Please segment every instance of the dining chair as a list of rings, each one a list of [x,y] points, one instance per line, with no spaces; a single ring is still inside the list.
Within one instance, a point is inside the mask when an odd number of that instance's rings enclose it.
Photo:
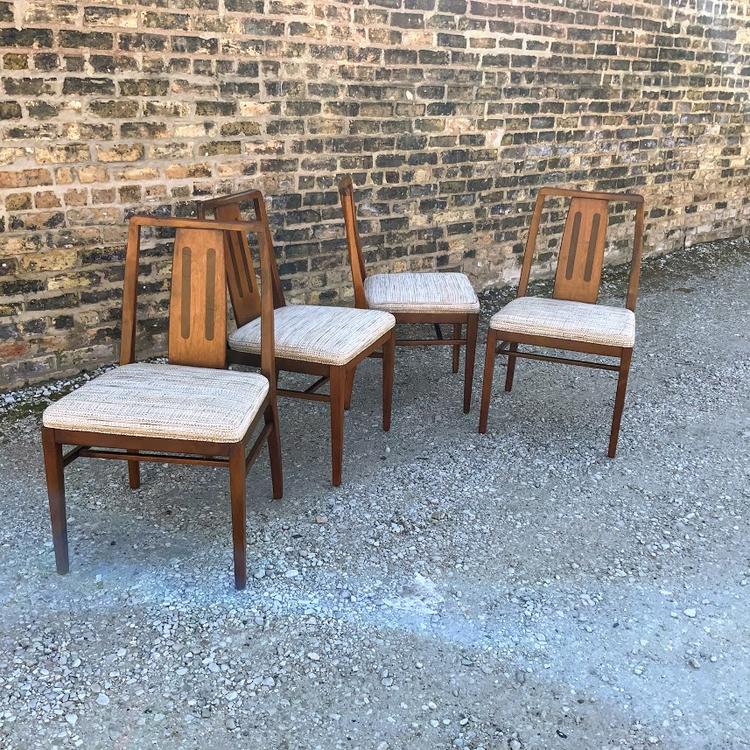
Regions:
[[[127,460],[130,488],[140,487],[140,462],[151,462],[223,467],[229,470],[235,586],[238,590],[246,586],[246,473],[264,445],[268,443],[274,499],[282,498],[282,470],[275,386],[276,380],[273,352],[274,326],[271,281],[271,252],[260,222],[209,222],[197,220],[133,216],[129,223],[123,294],[120,366],[99,376],[47,407],[43,415],[42,439],[57,571],[63,575],[69,570],[64,467],[79,457]],[[226,287],[224,245],[228,237],[244,236],[249,231],[259,238],[263,292],[260,304],[261,331],[261,374],[226,370]],[[168,326],[168,354],[166,363],[135,362],[138,277],[141,229],[175,230]],[[262,418],[264,424],[246,456],[246,445]],[[63,454],[63,445],[75,447]]]
[[[384,310],[393,314],[398,324],[434,324],[436,339],[396,338],[396,346],[420,346],[443,345],[452,347],[452,368],[454,373],[458,373],[460,348],[465,345],[465,363],[463,405],[465,414],[470,411],[480,303],[466,274],[449,272],[399,272],[367,275],[358,228],[353,182],[349,176],[344,176],[339,183],[339,192],[343,213],[356,308]],[[452,324],[452,338],[443,338],[441,324]],[[461,332],[465,325],[466,333]]]
[[[537,195],[522,263],[517,297],[491,317],[488,333],[480,414],[479,433],[486,433],[496,353],[508,358],[504,390],[511,391],[517,358],[555,362],[613,371],[619,373],[608,450],[609,458],[615,457],[635,336],[635,310],[640,272],[644,223],[644,204],[642,196],[636,194],[593,192],[543,187]],[[597,304],[609,218],[609,206],[614,203],[624,203],[635,208],[634,237],[625,307]],[[551,299],[527,295],[529,278],[546,198],[562,198],[568,200],[568,209],[558,256]],[[583,358],[568,358],[520,350],[520,344],[616,358],[620,361],[616,364]]]
[[[275,353],[277,370],[318,376],[316,380],[302,391],[284,388],[277,388],[278,395],[330,403],[332,485],[339,486],[342,479],[344,418],[356,366],[370,355],[382,355],[382,424],[385,431],[390,429],[392,400],[395,336],[395,319],[387,312],[340,307],[298,304],[286,304],[275,259],[271,267],[275,331]],[[258,288],[251,249],[244,236],[227,236],[228,280],[230,298],[237,329],[228,337],[229,361],[234,364],[257,366],[261,347]],[[251,190],[201,201],[196,209],[200,218],[212,213],[217,221],[240,220],[244,205],[250,205],[257,220],[263,228],[267,244],[274,256],[272,239],[264,198],[259,190]],[[326,382],[329,386],[329,394],[317,392]]]

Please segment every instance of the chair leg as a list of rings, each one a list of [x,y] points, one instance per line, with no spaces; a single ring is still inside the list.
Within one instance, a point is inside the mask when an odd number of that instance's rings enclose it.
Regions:
[[[346,377],[346,390],[345,409],[346,411],[350,410],[352,397],[353,387],[356,371],[356,367],[352,367],[347,370]]]
[[[268,435],[267,441],[271,471],[272,483],[272,491],[274,500],[283,498],[283,479],[280,434],[278,412],[276,404],[269,403],[264,414],[264,423],[272,426],[271,430]]]
[[[458,372],[459,367],[460,345],[458,344],[452,346],[452,371],[454,374]],[[452,338],[457,339],[461,337],[461,331],[462,327],[461,324],[453,324]]]
[[[471,406],[475,360],[479,315],[477,314],[468,316],[466,340],[465,363],[464,398],[464,413],[469,413]]]
[[[346,367],[330,367],[330,409],[331,431],[332,479],[333,486],[341,485],[343,455],[344,418],[346,391]]]
[[[513,384],[516,361],[516,357],[511,354],[509,354],[507,358],[507,367],[505,385],[505,391],[510,392]],[[518,349],[518,343],[510,343],[509,348],[510,352],[516,352]]]
[[[496,354],[496,332],[492,329],[488,329],[483,380],[480,412],[479,431],[482,435],[487,432],[488,414],[492,387]]]
[[[139,489],[141,485],[140,470],[140,463],[137,461],[128,461],[128,477],[130,489],[134,490]],[[132,452],[137,453],[137,450]]]
[[[231,446],[229,456],[230,491],[231,503],[233,549],[235,589],[242,590],[246,585],[246,475],[245,452],[244,443],[238,443]]]
[[[632,354],[632,349],[627,349],[623,349],[620,360],[619,371],[615,402],[610,437],[608,451],[608,458],[615,458],[622,415],[624,406],[628,377]]]
[[[42,427],[42,439],[48,496],[56,565],[56,569],[59,574],[65,574],[69,572],[69,565],[66,512],[64,482],[64,472],[62,450],[62,445],[55,441],[53,429]]]
[[[384,431],[389,431],[391,423],[392,399],[395,359],[395,330],[383,346],[383,362],[382,385],[383,411],[382,418]]]

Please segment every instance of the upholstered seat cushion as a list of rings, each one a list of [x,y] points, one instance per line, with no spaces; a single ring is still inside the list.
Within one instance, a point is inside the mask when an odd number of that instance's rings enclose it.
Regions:
[[[262,405],[269,389],[268,380],[260,374],[164,364],[134,363],[113,369],[90,381],[48,407],[43,414],[43,426],[56,429],[143,437],[228,443],[238,442],[244,437]]]
[[[498,331],[572,340],[589,343],[620,347],[633,347],[635,339],[635,316],[631,309],[563,300],[527,296],[514,299],[491,318],[490,327]]]
[[[336,366],[345,365],[395,327],[395,320],[393,316],[382,311],[330,306],[298,305],[286,305],[275,310],[274,324],[275,352],[277,357],[314,362]],[[229,348],[241,352],[259,354],[261,349],[260,319],[257,318],[229,335]]]
[[[370,308],[388,311],[394,313],[478,313],[480,305],[477,296],[467,276],[460,273],[425,272],[419,273],[403,272],[401,273],[379,274],[366,277],[364,284],[365,297]]]

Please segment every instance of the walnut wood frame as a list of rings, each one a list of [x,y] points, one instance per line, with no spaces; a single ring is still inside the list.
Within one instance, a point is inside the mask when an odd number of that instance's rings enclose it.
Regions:
[[[635,207],[634,240],[626,302],[626,309],[635,310],[639,284],[644,226],[644,201],[641,195],[582,191],[544,187],[537,195],[523,259],[517,297],[526,296],[541,218],[546,197],[559,197],[571,199],[558,257],[553,298],[594,303],[598,297],[606,236],[609,203],[623,202]],[[504,391],[511,391],[517,358],[554,362],[618,372],[618,379],[607,456],[615,458],[633,348],[601,345],[572,340],[521,334],[489,328],[488,332],[480,412],[479,433],[486,433],[496,354],[508,357]],[[567,358],[518,350],[521,344],[616,358],[617,364],[603,363],[583,358]],[[583,248],[580,241],[584,241],[588,229],[588,248]],[[577,249],[587,249],[587,254],[577,253]]]
[[[255,419],[241,440],[235,443],[137,437],[124,435],[42,428],[42,439],[57,573],[64,574],[69,571],[69,562],[64,481],[64,467],[79,457],[127,460],[130,488],[140,487],[140,462],[153,462],[227,467],[229,471],[235,587],[242,590],[246,584],[246,474],[266,442],[268,446],[274,499],[280,499],[284,493],[275,387],[275,364],[273,354],[273,309],[270,288],[270,251],[260,222],[208,222],[195,219],[171,219],[142,216],[130,218],[124,277],[120,365],[135,362],[137,291],[141,227],[176,229],[175,258],[190,244],[194,261],[182,280],[175,263],[170,299],[169,342],[169,361],[192,366],[226,367],[226,287],[222,246],[227,235],[254,232],[260,237],[262,278],[267,292],[262,295],[262,331],[261,372],[269,380],[269,391]],[[187,347],[176,333],[186,313],[206,324],[187,328],[213,331],[212,335],[202,340],[189,339]],[[200,250],[219,248],[213,255],[211,275],[197,262]],[[192,293],[185,303],[181,281],[191,284],[191,290],[202,287],[210,299]],[[262,418],[264,424],[246,456],[246,445]],[[64,445],[75,446],[63,454]]]
[[[478,327],[479,313],[461,313],[393,312],[398,324],[433,324],[436,332],[436,339],[396,339],[396,346],[452,346],[452,371],[457,374],[459,367],[460,348],[466,346],[465,361],[463,407],[465,413],[470,413]],[[340,180],[338,188],[344,219],[349,261],[352,277],[356,307],[367,309],[368,305],[364,289],[364,284],[367,274],[357,224],[356,208],[353,182],[349,176],[345,176]],[[453,333],[450,338],[444,338],[440,328],[440,324],[451,324]],[[466,326],[466,335],[462,335],[463,326]]]
[[[344,427],[344,412],[349,409],[353,382],[357,365],[369,356],[381,356],[383,361],[382,402],[382,424],[385,431],[390,431],[391,418],[395,343],[395,333],[391,331],[380,338],[350,362],[340,366],[283,357],[275,358],[277,371],[286,371],[317,376],[316,380],[303,391],[278,388],[277,393],[282,396],[330,403],[331,456],[332,464],[331,481],[334,486],[340,486],[342,479]],[[255,319],[258,313],[258,288],[253,265],[252,252],[246,237],[227,245],[227,274],[231,303],[236,323],[239,328]],[[273,249],[272,238],[263,195],[260,190],[250,190],[198,202],[197,213],[201,219],[212,211],[217,221],[240,220],[242,215],[242,204],[251,204],[257,221],[263,227],[266,243],[271,250],[271,281],[274,309],[286,305]],[[227,350],[230,363],[257,367],[260,359],[256,354]],[[329,393],[317,393],[318,389],[325,383],[329,383]]]

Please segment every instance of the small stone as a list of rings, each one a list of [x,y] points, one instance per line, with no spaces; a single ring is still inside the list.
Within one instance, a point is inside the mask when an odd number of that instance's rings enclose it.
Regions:
[[[508,743],[509,750],[520,750],[522,749],[522,745],[520,741],[514,738],[512,738]]]
[[[313,661],[318,661],[320,660],[320,656],[318,653],[314,652],[309,652],[307,655],[308,659],[312,660]]]
[[[285,572],[285,577],[288,578],[294,578],[299,576],[299,571],[295,569],[290,569]]]
[[[75,726],[78,720],[78,718],[76,714],[72,713],[68,713],[65,718],[66,718],[66,720],[71,726]]]
[[[697,670],[701,668],[701,664],[698,660],[694,658],[689,658],[688,663],[692,668]]]
[[[695,608],[688,608],[684,610],[684,614],[689,618],[695,618],[697,614],[697,612]]]
[[[314,520],[316,524],[324,525],[324,524],[328,523],[328,517],[324,515],[320,514],[321,515],[316,515]]]
[[[104,706],[109,705],[110,701],[109,697],[105,694],[104,693],[100,693],[97,698],[96,700],[97,704]]]

